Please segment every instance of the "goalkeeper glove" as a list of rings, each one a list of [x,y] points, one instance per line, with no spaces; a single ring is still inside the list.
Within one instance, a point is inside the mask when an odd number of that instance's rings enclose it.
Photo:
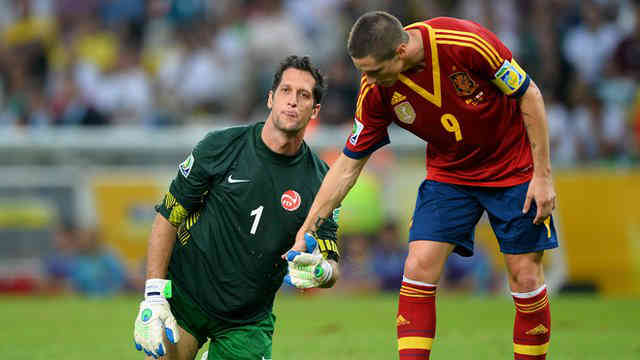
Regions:
[[[302,289],[317,287],[324,285],[333,277],[333,269],[331,265],[323,256],[318,246],[316,238],[311,233],[306,233],[304,237],[306,245],[306,252],[300,252],[293,250],[288,251],[286,255],[288,263],[288,273],[285,277],[285,282],[290,285]]]
[[[171,281],[162,279],[148,279],[145,284],[145,298],[140,304],[139,313],[136,319],[134,327],[134,340],[135,346],[138,351],[143,351],[149,356],[156,358],[166,355],[167,349],[163,341],[163,329],[170,342],[174,344],[179,341],[179,335],[177,323],[172,313],[171,313],[169,304],[166,299],[171,297]]]

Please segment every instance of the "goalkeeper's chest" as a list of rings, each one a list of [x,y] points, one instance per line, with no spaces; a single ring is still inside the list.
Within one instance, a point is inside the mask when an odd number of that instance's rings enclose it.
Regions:
[[[228,227],[228,231],[233,232],[236,238],[246,241],[248,245],[267,246],[272,248],[265,251],[279,251],[283,248],[290,245],[297,231],[302,224],[314,199],[316,192],[320,185],[321,179],[315,172],[301,166],[295,167],[280,167],[251,164],[239,162],[229,169],[222,180],[212,190],[211,199],[217,203],[217,211],[223,218],[221,226]]]

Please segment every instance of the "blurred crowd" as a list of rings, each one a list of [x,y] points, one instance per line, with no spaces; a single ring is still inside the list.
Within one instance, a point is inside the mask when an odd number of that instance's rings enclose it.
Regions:
[[[356,18],[366,11],[377,9],[387,10],[398,16],[404,24],[442,15],[472,19],[494,31],[506,44],[543,91],[549,115],[552,151],[555,166],[573,166],[596,161],[624,164],[637,158],[640,133],[640,93],[637,86],[640,75],[640,0],[436,0],[430,1],[348,0],[13,0],[0,2],[0,127],[88,126],[92,125],[131,124],[154,127],[195,123],[211,124],[222,117],[239,123],[262,119],[266,110],[264,103],[277,63],[288,54],[309,54],[328,76],[330,89],[319,118],[323,124],[346,124],[351,122],[358,82],[358,75],[345,52],[347,32]]]

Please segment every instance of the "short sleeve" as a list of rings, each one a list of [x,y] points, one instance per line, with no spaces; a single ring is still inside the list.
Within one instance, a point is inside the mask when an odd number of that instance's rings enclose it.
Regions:
[[[177,174],[170,184],[169,191],[165,196],[160,204],[155,207],[157,211],[175,226],[179,226],[188,214],[200,208],[203,204],[203,200],[216,176],[224,172],[226,161],[229,156],[228,145],[229,139],[225,135],[225,131],[209,134],[195,146],[192,152],[178,165]]]
[[[361,84],[361,88],[356,105],[356,111],[352,131],[348,138],[343,152],[347,156],[354,159],[360,159],[369,155],[379,148],[390,143],[387,129],[391,121],[381,99],[381,94],[376,84],[367,84],[363,77]]]
[[[458,40],[458,44],[463,43],[470,55],[468,59],[472,62],[471,66],[474,70],[487,78],[507,96],[515,97],[519,97],[524,94],[530,83],[530,79],[528,75],[520,66],[513,57],[512,53],[508,47],[493,33],[485,28],[472,22],[468,29],[472,31],[461,34],[448,34],[446,30],[438,30],[438,37],[441,41],[447,37],[457,36],[463,40]]]

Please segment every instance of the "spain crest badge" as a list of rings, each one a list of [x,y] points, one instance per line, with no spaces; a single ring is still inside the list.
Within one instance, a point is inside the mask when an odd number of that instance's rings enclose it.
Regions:
[[[478,87],[478,84],[472,79],[468,73],[464,72],[456,72],[448,76],[450,77],[455,89],[458,96],[469,96],[473,94]]]

